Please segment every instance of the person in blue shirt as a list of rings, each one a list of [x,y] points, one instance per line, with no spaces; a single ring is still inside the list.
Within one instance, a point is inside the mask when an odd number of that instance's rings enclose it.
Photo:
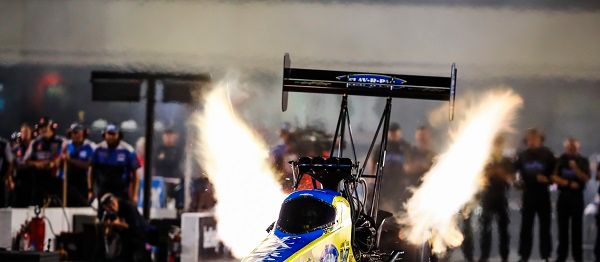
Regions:
[[[50,118],[42,117],[34,129],[40,134],[36,139],[31,142],[24,157],[25,163],[29,166],[33,167],[31,188],[28,188],[32,194],[32,204],[42,206],[46,204],[53,206],[61,206],[62,190],[61,182],[58,176],[58,172],[62,151],[65,141],[63,137],[56,135],[56,130],[59,125]]]
[[[135,172],[140,166],[133,148],[128,144],[122,140],[122,133],[117,126],[113,124],[108,124],[103,133],[104,141],[98,144],[92,157],[91,164],[91,172],[92,176],[88,179],[90,187],[93,181],[96,196],[99,197],[107,193],[111,193],[121,199],[132,201],[133,203],[137,203],[137,194],[139,182]],[[93,194],[91,192],[88,197],[92,198]]]
[[[89,205],[88,193],[93,191],[88,182],[88,172],[95,147],[94,143],[87,139],[87,130],[81,124],[75,123],[70,126],[66,136],[69,138],[65,148],[64,160],[67,162],[66,170],[62,171],[66,174],[67,184],[67,206],[72,207],[81,207]]]

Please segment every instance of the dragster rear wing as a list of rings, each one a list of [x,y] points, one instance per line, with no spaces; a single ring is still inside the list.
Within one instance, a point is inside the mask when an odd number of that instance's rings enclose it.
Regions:
[[[371,73],[324,70],[296,68],[292,68],[289,54],[287,52],[284,57],[282,100],[282,110],[286,112],[287,106],[288,92],[296,92],[352,95],[419,99],[449,101],[450,107],[450,118],[453,119],[454,103],[456,91],[456,83],[457,69],[455,64],[452,63],[450,77],[411,75],[402,75],[382,73]]]

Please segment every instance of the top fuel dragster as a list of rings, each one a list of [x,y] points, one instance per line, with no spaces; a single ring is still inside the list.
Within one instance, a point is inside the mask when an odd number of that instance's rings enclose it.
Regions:
[[[329,157],[301,157],[296,161],[291,162],[294,172],[295,190],[283,201],[278,218],[267,230],[270,234],[242,261],[392,261],[403,260],[403,250],[397,246],[384,246],[381,242],[381,235],[387,225],[393,225],[395,221],[390,213],[379,209],[379,202],[387,141],[387,134],[390,122],[392,98],[405,98],[450,101],[450,118],[452,118],[456,84],[457,67],[452,64],[450,77],[384,74],[292,68],[289,54],[285,54],[284,59],[282,105],[283,112],[287,109],[288,92],[298,92],[332,94],[342,95],[341,108]],[[361,167],[357,161],[348,109],[348,99],[349,95],[386,97],[386,104],[365,160]],[[373,152],[376,157],[376,172],[372,175],[364,174],[366,163]],[[347,129],[354,158],[343,158],[343,146]],[[303,176],[308,176],[313,180],[314,189],[306,190],[296,190]],[[374,179],[372,194],[367,196],[367,185],[365,178]],[[429,261],[429,252],[423,252],[418,261]],[[378,138],[380,139],[379,148],[373,148]]]

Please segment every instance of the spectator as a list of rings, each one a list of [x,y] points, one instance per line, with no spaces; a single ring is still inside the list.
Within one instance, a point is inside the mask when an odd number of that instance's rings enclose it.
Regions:
[[[135,145],[135,151],[138,162],[140,166],[140,169],[137,171],[142,171],[144,170],[140,170],[144,167],[145,155],[145,137],[141,137],[137,139]]]
[[[162,143],[158,146],[155,160],[155,168],[156,172],[155,175],[165,177],[167,198],[175,200],[177,209],[183,209],[183,174],[181,168],[181,161],[183,158],[181,149],[178,145],[178,140],[179,136],[173,129],[168,129],[162,134],[161,141]]]
[[[8,206],[8,193],[14,188],[14,184],[12,174],[14,158],[10,145],[10,143],[2,138],[0,138],[0,208]]]
[[[481,254],[479,261],[488,261],[490,253],[492,234],[492,221],[495,216],[498,225],[499,243],[499,251],[502,261],[507,261],[509,254],[510,244],[508,227],[509,221],[507,192],[515,177],[514,165],[511,159],[503,156],[504,140],[503,136],[498,136],[494,141],[492,152],[490,159],[484,170],[486,182],[486,186],[481,193],[481,203],[482,211],[480,219],[481,237],[480,236]]]
[[[137,160],[139,164],[139,168],[136,170],[135,174],[136,178],[138,181],[142,181],[144,177],[145,155],[145,137],[142,136],[137,139],[135,143],[135,152]],[[136,192],[137,195],[141,194],[141,192]],[[143,191],[143,188],[139,190]]]
[[[380,209],[390,213],[390,215],[399,215],[403,208],[402,203],[406,200],[410,179],[406,179],[405,166],[407,158],[411,150],[411,145],[403,139],[402,129],[398,123],[390,123],[387,135],[388,142],[387,146],[383,173],[381,182]],[[396,243],[395,239],[400,233],[399,229],[388,229],[388,234],[395,236],[391,238],[387,237],[383,238],[382,245],[391,247],[402,246],[404,253],[403,257],[409,261],[416,261],[420,258],[421,251],[420,247],[412,245],[408,243]],[[368,171],[375,175],[378,167],[373,164],[377,161],[377,155],[372,155],[370,165]],[[377,152],[379,145],[376,145],[373,152]]]
[[[66,174],[67,180],[67,206],[74,207],[79,207],[88,206],[89,203],[88,194],[92,192],[92,187],[88,183],[88,174],[90,163],[95,147],[94,143],[87,139],[87,131],[84,126],[76,123],[71,125],[66,136],[70,139],[66,144],[64,157],[67,164]]]
[[[284,190],[289,191],[293,188],[293,184],[291,179],[292,173],[286,160],[288,155],[291,150],[291,146],[292,134],[291,125],[286,122],[281,127],[279,131],[279,136],[280,140],[278,144],[271,150],[271,157],[275,170],[280,174],[279,181],[282,186]]]
[[[566,260],[568,255],[569,241],[569,232],[571,235],[571,240],[572,254],[574,261],[578,262],[583,261],[582,240],[584,201],[584,197],[583,192],[586,184],[590,177],[589,161],[584,157],[579,154],[580,143],[574,138],[568,138],[564,143],[564,152],[558,160],[555,172],[552,177],[552,181],[557,184],[560,192],[557,203],[558,229],[558,236],[557,261],[561,262]]]
[[[17,207],[26,207],[33,204],[33,193],[32,189],[33,185],[33,167],[25,163],[25,154],[33,138],[33,129],[29,124],[23,123],[20,128],[20,130],[12,135],[11,139],[13,144],[12,147],[13,154],[15,157],[15,170],[16,168],[15,176],[14,205]]]
[[[474,203],[467,203],[463,208],[459,214],[461,221],[460,227],[464,238],[461,246],[461,250],[463,254],[464,258],[466,262],[470,262],[474,261],[474,249],[473,236],[472,215],[472,211],[470,207],[474,206]],[[450,254],[445,254],[447,255],[443,255],[443,258],[448,258]]]
[[[54,206],[60,206],[61,192],[62,187],[60,179],[58,177],[58,170],[62,152],[62,148],[65,142],[64,138],[57,136],[56,131],[58,124],[49,118],[43,117],[40,120],[35,129],[39,132],[39,137],[32,141],[28,148],[24,158],[26,163],[34,168],[32,176],[33,177],[30,190],[32,191],[32,204],[41,206],[45,204],[45,201],[49,201],[48,204]]]
[[[547,147],[543,146],[544,136],[539,130],[533,128],[527,130],[525,136],[526,149],[518,153],[515,165],[523,182],[522,207],[522,216],[519,245],[519,254],[521,257],[521,261],[526,261],[530,258],[533,238],[534,219],[537,213],[539,221],[539,229],[540,255],[542,259],[548,260],[552,251],[551,226],[551,209],[550,196],[548,187],[551,183],[550,178],[554,170],[555,164],[555,159],[553,154]]]
[[[596,217],[596,221],[597,237],[595,242],[594,251],[596,261],[600,261],[600,212],[597,212]],[[596,180],[600,180],[600,160],[597,165],[596,172]],[[598,187],[597,197],[599,194],[600,196],[600,187]]]
[[[285,167],[288,163],[285,163],[285,159],[286,151],[289,146],[290,141],[291,137],[291,126],[288,122],[284,123],[279,131],[279,136],[280,140],[278,144],[272,149],[271,153],[273,160],[274,165],[276,170],[280,172],[285,172]]]
[[[113,124],[108,124],[103,133],[104,141],[97,145],[91,160],[91,175],[89,181],[90,186],[94,181],[94,189],[98,197],[107,193],[111,193],[120,199],[127,200],[137,203],[137,194],[139,182],[135,173],[139,166],[135,153],[130,145],[123,141],[123,135],[119,128]],[[87,196],[91,198],[92,194]]]
[[[162,135],[161,140],[162,143],[158,146],[156,154],[155,165],[156,175],[164,177],[177,178],[181,178],[182,174],[180,166],[180,160],[183,154],[177,144],[179,136],[174,130],[167,129]]]
[[[431,148],[431,130],[425,126],[419,126],[415,133],[415,139],[416,145],[412,147],[408,156],[405,166],[406,175],[408,179],[406,187],[417,187],[422,177],[431,167],[436,153]]]
[[[391,123],[387,134],[388,138],[385,160],[385,166],[382,178],[381,191],[381,209],[392,213],[397,214],[402,210],[402,202],[406,200],[407,187],[411,182],[406,180],[404,167],[407,155],[408,155],[411,149],[411,145],[402,138],[402,130],[398,123]],[[370,169],[371,174],[375,174],[377,168],[372,160],[371,163]],[[378,148],[379,146],[374,147]]]

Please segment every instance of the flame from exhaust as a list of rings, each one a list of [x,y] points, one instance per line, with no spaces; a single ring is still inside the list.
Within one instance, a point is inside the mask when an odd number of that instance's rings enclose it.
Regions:
[[[266,228],[277,218],[281,202],[284,198],[284,194],[275,178],[276,174],[271,167],[268,148],[262,140],[237,116],[232,107],[228,95],[228,83],[224,82],[218,84],[211,92],[204,97],[204,108],[202,112],[195,115],[193,121],[199,137],[195,145],[195,151],[200,163],[214,187],[215,195],[218,202],[215,208],[218,235],[225,245],[229,247],[236,258],[240,258],[250,253],[266,236]]]
[[[471,103],[465,108],[456,108],[465,112],[464,117],[458,124],[457,132],[452,138],[452,142],[446,152],[440,155],[433,166],[424,176],[421,186],[415,190],[412,196],[405,205],[407,211],[399,221],[408,227],[399,236],[414,244],[419,245],[429,241],[434,253],[443,253],[450,247],[457,247],[463,242],[463,236],[457,225],[458,215],[461,210],[481,189],[483,185],[482,172],[491,153],[493,139],[502,131],[510,131],[517,110],[522,106],[522,98],[510,90],[494,90],[486,93],[478,99],[476,103]]]

